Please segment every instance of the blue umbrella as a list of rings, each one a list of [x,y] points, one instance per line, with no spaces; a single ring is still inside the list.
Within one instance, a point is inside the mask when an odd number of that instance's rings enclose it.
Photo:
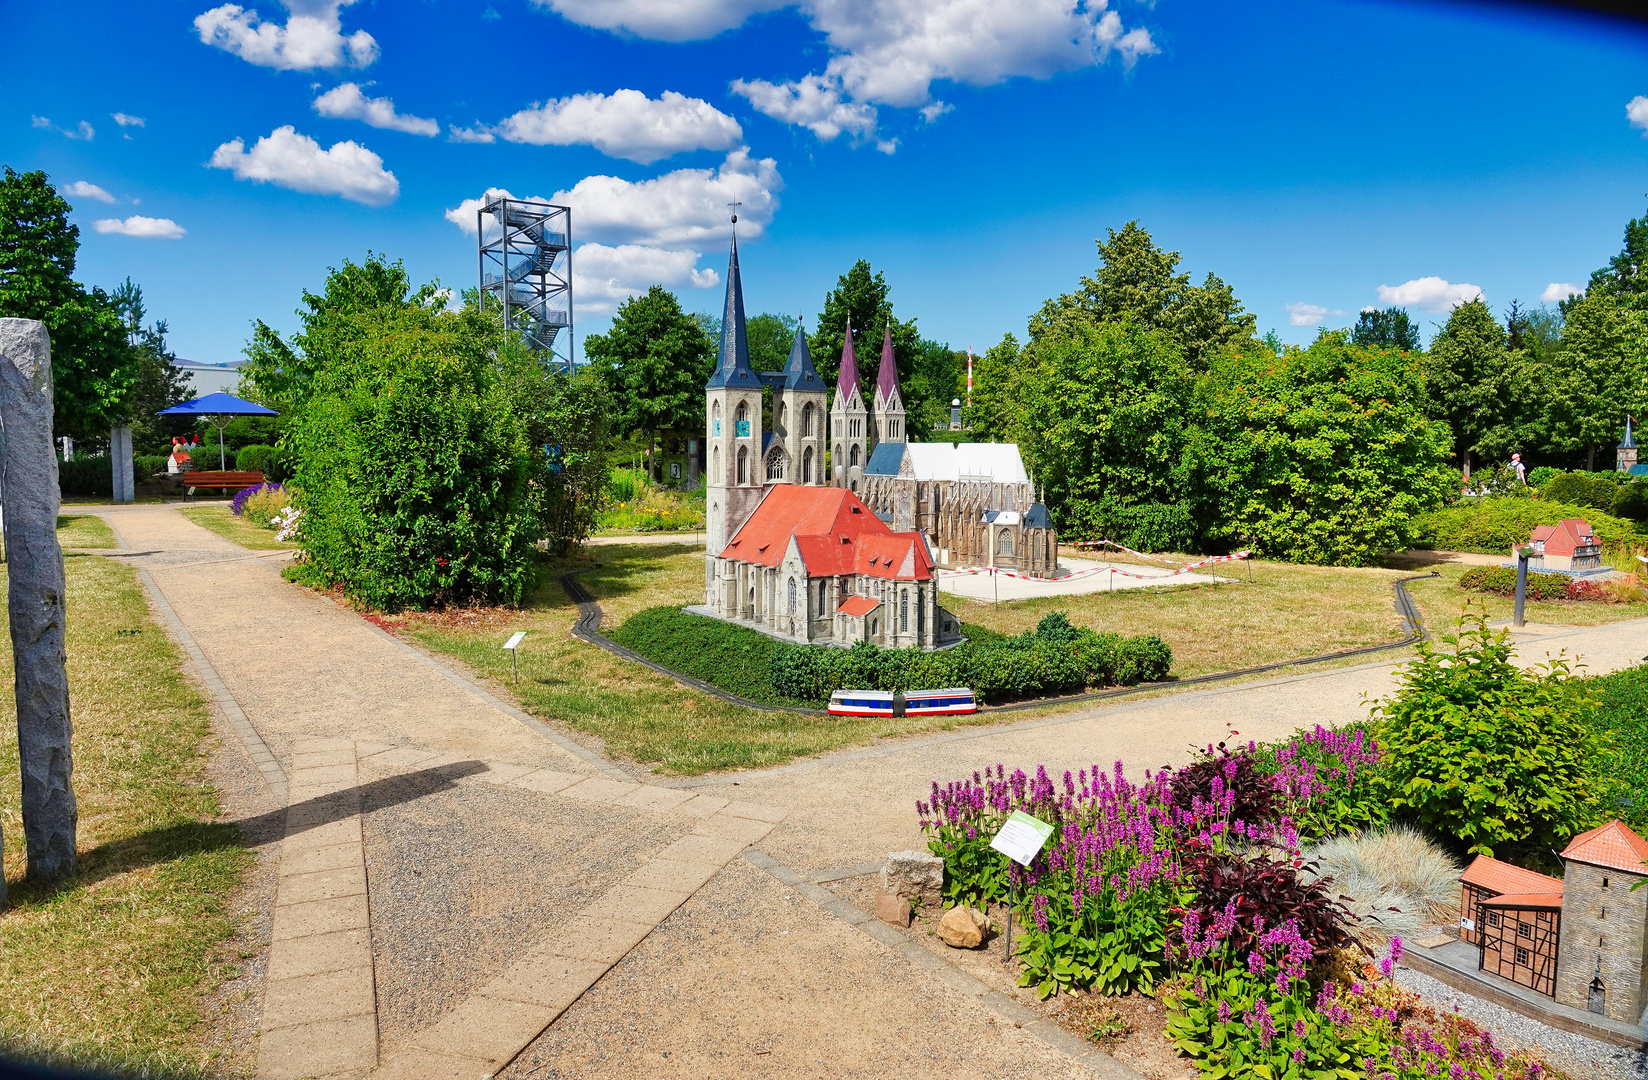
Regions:
[[[236,416],[278,416],[277,412],[223,392],[216,392],[158,411],[156,415],[185,416],[199,416],[211,418],[220,435],[220,468],[227,469],[223,439],[223,432],[229,422],[228,418]]]

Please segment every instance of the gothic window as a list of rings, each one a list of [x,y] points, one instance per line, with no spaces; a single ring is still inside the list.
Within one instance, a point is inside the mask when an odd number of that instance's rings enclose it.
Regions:
[[[712,402],[711,411],[711,435],[717,437],[721,435],[721,404],[719,400]]]
[[[900,624],[900,628],[901,632],[908,632],[909,626],[909,594],[907,589],[901,591]]]
[[[1013,544],[1011,532],[1006,529],[1002,529],[998,535],[997,546],[997,555],[1013,555]]]
[[[768,456],[766,471],[766,478],[770,481],[784,479],[784,458],[781,450],[775,447],[773,452]]]
[[[923,633],[925,628],[925,622],[924,597],[922,593],[918,591],[916,599],[916,625],[918,634]]]
[[[814,455],[813,448],[807,447],[804,452],[803,458],[801,482],[804,484],[813,484],[813,461]]]
[[[789,582],[788,591],[788,614],[793,617],[796,613],[797,599],[797,583],[792,577]]]
[[[735,414],[734,435],[738,437],[750,437],[751,431],[747,402],[740,401]]]
[[[814,416],[814,408],[812,404],[808,402],[803,408],[801,428],[801,435],[805,437],[809,437],[813,435]]]
[[[859,460],[859,447],[855,444],[850,448],[849,455],[849,467],[858,467],[860,463]]]
[[[748,465],[748,447],[739,446],[737,457],[737,485],[744,485],[748,483],[749,470]]]
[[[717,445],[713,450],[713,466],[711,471],[711,475],[715,480],[716,484],[722,482],[721,465],[720,457],[721,455],[721,448]]]

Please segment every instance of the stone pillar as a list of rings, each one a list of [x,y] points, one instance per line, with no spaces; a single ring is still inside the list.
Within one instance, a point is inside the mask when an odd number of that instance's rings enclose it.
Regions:
[[[71,726],[66,672],[64,570],[55,528],[60,501],[56,462],[52,443],[53,395],[49,337],[42,322],[23,319],[0,319],[0,494],[4,507],[4,540],[9,558],[8,604],[14,660],[22,791],[22,813],[30,879],[51,881],[75,874],[77,809],[72,785]]]
[[[128,425],[111,429],[110,455],[112,463],[113,485],[113,502],[119,504],[135,502],[135,484],[131,429]]]

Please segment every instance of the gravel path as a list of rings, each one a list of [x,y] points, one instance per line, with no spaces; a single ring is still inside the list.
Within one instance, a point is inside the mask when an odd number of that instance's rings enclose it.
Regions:
[[[1417,992],[1433,1007],[1457,1010],[1469,1019],[1492,1031],[1497,1044],[1506,1049],[1531,1049],[1540,1051],[1550,1063],[1578,1080],[1638,1080],[1648,1076],[1648,1055],[1550,1027],[1497,1005],[1468,995],[1424,974],[1405,968],[1399,968],[1395,977],[1399,984]]]

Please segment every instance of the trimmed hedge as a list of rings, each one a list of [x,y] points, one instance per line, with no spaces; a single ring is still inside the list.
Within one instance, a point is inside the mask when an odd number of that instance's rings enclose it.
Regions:
[[[995,703],[1082,692],[1089,687],[1136,684],[1164,679],[1171,667],[1171,648],[1155,635],[1129,638],[1070,626],[1062,612],[1045,616],[1035,631],[985,642],[969,642],[950,650],[929,653],[918,648],[884,649],[863,641],[849,648],[791,645],[743,627],[667,606],[639,611],[608,636],[612,641],[664,666],[762,704],[822,706],[837,688],[908,690],[963,686],[973,689],[982,702]]]
[[[735,694],[765,704],[812,704],[786,699],[775,691],[771,676],[774,655],[782,650],[795,648],[753,630],[708,617],[687,613],[676,607],[654,607],[635,614],[607,636],[616,643],[674,671],[697,678]]]
[[[1459,583],[1461,588],[1503,596],[1515,596],[1517,570],[1511,567],[1476,567],[1464,572]],[[1569,598],[1571,579],[1564,574],[1529,571],[1526,595],[1530,600],[1560,600]]]
[[[262,473],[268,482],[281,483],[290,478],[290,465],[284,452],[273,446],[262,444],[254,444],[240,448],[234,455],[233,468],[237,471]]]
[[[58,462],[59,490],[65,495],[113,498],[112,460],[105,456]]]
[[[1540,490],[1540,497],[1553,502],[1573,504],[1592,508],[1600,512],[1609,513],[1620,485],[1615,475],[1594,475],[1581,472],[1569,472],[1556,475]]]
[[[1584,680],[1584,686],[1598,696],[1599,703],[1592,715],[1592,723],[1607,739],[1597,773],[1609,779],[1595,816],[1598,821],[1617,816],[1639,832],[1648,827],[1648,664]]]
[[[1541,499],[1490,498],[1443,508],[1423,515],[1416,521],[1420,546],[1446,550],[1508,555],[1512,547],[1527,542],[1533,529],[1540,525],[1554,525],[1567,518],[1580,518],[1588,521],[1604,544],[1611,546],[1644,541],[1634,522],[1602,513],[1590,507]]]

